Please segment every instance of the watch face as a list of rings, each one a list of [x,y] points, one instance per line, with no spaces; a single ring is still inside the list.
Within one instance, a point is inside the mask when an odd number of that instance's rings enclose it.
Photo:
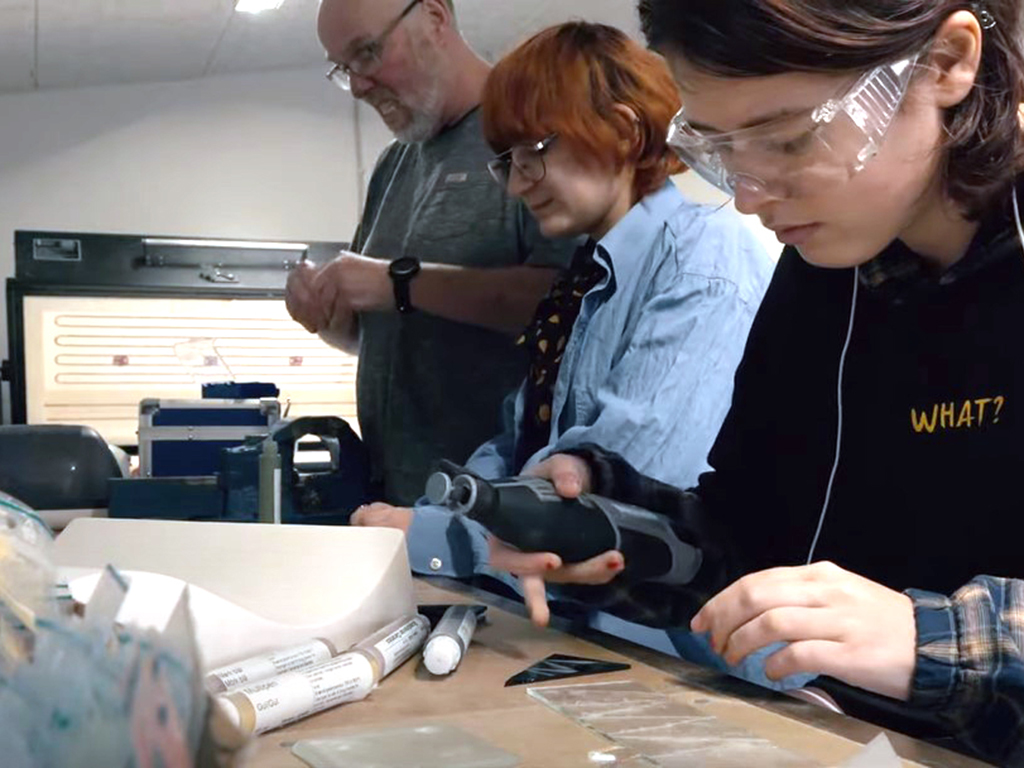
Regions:
[[[418,273],[420,266],[418,259],[411,257],[402,257],[390,263],[389,272],[392,277],[401,278],[411,277]]]

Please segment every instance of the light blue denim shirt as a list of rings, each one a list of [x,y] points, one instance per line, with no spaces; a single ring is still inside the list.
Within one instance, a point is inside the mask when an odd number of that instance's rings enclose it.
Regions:
[[[732,211],[695,204],[685,199],[671,181],[639,201],[598,243],[593,257],[608,273],[585,297],[566,348],[554,390],[551,435],[547,446],[528,459],[525,469],[556,453],[589,442],[620,454],[643,473],[684,489],[695,485],[699,474],[708,469],[707,455],[730,404],[734,373],[741,357],[751,323],[770,278],[774,263],[747,228]],[[418,504],[408,536],[410,559],[413,571],[458,577],[488,572],[486,537],[483,527],[428,504]],[[498,478],[514,475],[513,455],[521,424],[525,387],[504,402],[504,432],[478,448],[465,465],[484,478]]]
[[[735,371],[743,352],[747,335],[774,268],[773,262],[754,236],[733,211],[691,203],[670,182],[641,200],[598,242],[594,257],[607,274],[586,296],[566,347],[554,391],[550,437],[547,446],[528,459],[525,469],[556,453],[589,442],[620,454],[642,473],[684,489],[695,485],[699,474],[708,469],[707,455],[729,408]],[[418,503],[407,538],[411,566],[415,572],[460,577],[483,573],[514,585],[514,580],[489,568],[486,532],[479,524],[454,515],[446,509]],[[500,478],[515,474],[514,449],[522,420],[525,386],[504,402],[504,432],[478,448],[465,465],[484,478]],[[593,626],[673,653],[675,649],[664,633],[644,628],[649,635],[638,638],[638,626],[598,613]]]

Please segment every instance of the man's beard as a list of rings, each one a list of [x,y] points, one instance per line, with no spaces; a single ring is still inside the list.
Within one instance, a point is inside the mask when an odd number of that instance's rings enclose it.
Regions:
[[[431,74],[429,83],[418,93],[414,103],[404,105],[410,115],[410,120],[405,127],[392,131],[399,141],[409,143],[426,141],[435,136],[440,130],[442,126],[442,115],[443,89],[439,77],[435,74]]]
[[[442,127],[443,116],[444,90],[441,73],[442,63],[438,51],[427,40],[418,40],[414,38],[412,50],[413,57],[419,70],[423,75],[423,83],[416,89],[416,93],[402,103],[411,115],[408,125],[393,132],[399,141],[410,143],[427,141],[439,133]]]

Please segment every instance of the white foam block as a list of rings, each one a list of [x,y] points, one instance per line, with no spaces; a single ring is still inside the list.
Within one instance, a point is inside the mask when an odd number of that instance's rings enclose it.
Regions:
[[[395,529],[339,526],[303,526],[86,518],[73,521],[56,540],[54,558],[76,599],[85,602],[95,587],[100,570],[109,563],[130,577],[133,586],[117,618],[121,621],[160,629],[186,583],[190,588],[190,605],[205,669],[211,669],[259,653],[299,643],[314,637],[327,637],[343,648],[357,642],[387,623],[416,609],[403,534]]]

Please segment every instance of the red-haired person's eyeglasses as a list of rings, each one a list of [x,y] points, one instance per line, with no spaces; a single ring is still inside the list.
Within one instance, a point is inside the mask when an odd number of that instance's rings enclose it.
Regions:
[[[497,155],[487,163],[487,167],[494,180],[504,188],[507,187],[514,167],[523,178],[534,183],[541,181],[546,174],[544,159],[545,155],[557,138],[557,134],[552,134],[536,142],[517,145]]]

